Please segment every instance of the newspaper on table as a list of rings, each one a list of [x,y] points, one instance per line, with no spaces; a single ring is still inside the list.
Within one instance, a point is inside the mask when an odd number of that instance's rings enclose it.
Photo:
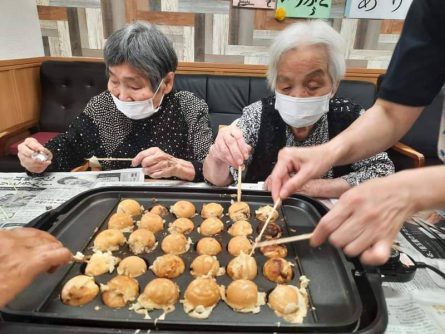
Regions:
[[[402,334],[445,333],[445,279],[428,269],[418,267],[413,280],[404,283],[384,282],[383,286],[385,297],[387,303],[389,320],[386,334]],[[424,223],[433,223],[439,226],[445,224],[445,214],[441,209],[417,214],[406,222],[397,238],[401,251],[407,254],[417,262],[423,262],[445,272],[445,249],[442,244],[445,239],[445,233],[432,233],[424,226],[420,226],[415,221],[420,219]]]
[[[0,228],[13,228],[22,226],[46,211],[56,208],[67,200],[88,189],[105,186],[143,183],[144,179],[144,175],[142,169],[133,168],[120,170],[100,172],[58,173],[47,173],[43,176],[39,177],[29,176],[25,173],[0,173]]]

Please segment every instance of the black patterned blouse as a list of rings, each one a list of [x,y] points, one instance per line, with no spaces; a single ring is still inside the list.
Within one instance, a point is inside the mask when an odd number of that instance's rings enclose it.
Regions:
[[[244,108],[242,116],[238,120],[236,124],[242,130],[245,141],[251,146],[253,150],[249,159],[245,164],[247,173],[249,173],[249,167],[252,162],[252,157],[255,156],[255,148],[257,147],[262,121],[262,115],[264,111],[273,109],[275,99],[274,96],[256,102]],[[385,152],[381,152],[367,159],[364,159],[350,165],[350,172],[341,176],[351,187],[373,178],[385,176],[394,173],[394,165]],[[288,125],[285,128],[285,147],[305,147],[319,145],[327,142],[331,139],[329,133],[328,114],[324,114],[321,118],[314,126],[306,139],[302,141],[297,141]],[[353,103],[347,99],[341,98],[333,98],[330,102],[329,113],[356,113],[359,115],[365,111],[360,106]],[[331,169],[323,178],[334,178],[334,171]],[[237,180],[237,171],[231,167],[231,173],[234,180]],[[267,152],[257,152],[257,156],[259,155],[266,156]],[[260,159],[265,163],[273,164],[273,161],[266,162],[267,159]],[[342,130],[346,128],[349,124],[343,126]],[[276,110],[271,110],[275,113],[279,112]],[[263,105],[265,102],[269,106]]]
[[[163,151],[177,158],[183,159],[191,162],[195,168],[195,181],[202,181],[202,162],[206,156],[212,141],[212,132],[209,126],[208,107],[206,103],[188,91],[175,91],[166,95],[158,112],[146,119],[136,120],[128,118],[117,109],[109,92],[105,91],[90,100],[85,109],[74,121],[65,133],[61,134],[45,145],[52,152],[54,157],[48,171],[68,171],[84,163],[84,159],[92,156],[101,157],[134,158],[140,151],[153,147],[158,147]],[[104,161],[100,163],[104,170],[127,168],[131,167],[131,161]]]

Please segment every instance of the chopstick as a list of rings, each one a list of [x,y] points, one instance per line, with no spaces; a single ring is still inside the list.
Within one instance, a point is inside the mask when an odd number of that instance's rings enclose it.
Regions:
[[[107,158],[96,158],[93,160],[101,161],[131,161],[134,159],[132,158],[116,158],[111,157]],[[92,160],[91,158],[85,158],[85,160]]]
[[[240,202],[241,200],[241,192],[242,174],[242,166],[239,166],[238,168],[238,172],[237,189],[237,202]]]
[[[257,243],[254,247],[255,248],[256,248],[278,244],[288,243],[298,241],[310,239],[312,237],[313,233],[306,233],[308,234],[303,234],[295,236],[288,237],[272,240],[265,241]]]
[[[264,232],[272,217],[274,212],[278,206],[281,202],[281,199],[278,199],[275,203],[271,211],[270,212],[268,217],[260,233],[255,240],[254,244],[251,251],[249,255],[252,256],[253,253],[258,244],[261,239]]]

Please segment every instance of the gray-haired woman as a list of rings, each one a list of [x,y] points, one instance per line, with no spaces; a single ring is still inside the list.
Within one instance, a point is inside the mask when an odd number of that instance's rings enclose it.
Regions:
[[[146,174],[154,178],[168,178],[172,177],[192,181],[202,180],[202,162],[208,152],[212,139],[211,129],[208,124],[208,107],[205,102],[188,91],[173,91],[173,84],[178,61],[171,42],[153,25],[138,22],[127,26],[115,32],[108,38],[104,50],[104,58],[108,76],[108,90],[91,99],[85,109],[70,126],[67,132],[58,136],[43,147],[35,139],[27,138],[19,147],[19,157],[22,165],[30,172],[39,173],[46,171],[68,171],[82,164],[85,158],[93,156],[108,157],[126,157],[133,158],[130,165],[143,167]],[[104,161],[101,166],[105,169],[128,168],[131,162],[114,161]],[[32,153],[43,151],[50,157],[47,162],[32,158]]]
[[[243,179],[247,182],[266,181],[276,163],[279,150],[285,147],[304,147],[322,144],[349,126],[363,111],[362,107],[344,98],[333,97],[339,83],[345,73],[345,64],[342,47],[343,41],[340,35],[326,23],[318,20],[293,24],[278,34],[270,48],[268,74],[268,83],[276,95],[265,98],[246,107],[241,118],[234,124],[220,130],[214,144],[212,145],[204,163],[204,177],[210,182],[220,186],[230,184],[237,176],[236,168],[244,163],[247,168]],[[358,162],[340,169],[331,169],[323,178],[311,180],[299,192],[318,197],[338,197],[351,187],[371,178],[387,175],[394,172],[394,167],[386,153],[380,153],[372,157]]]

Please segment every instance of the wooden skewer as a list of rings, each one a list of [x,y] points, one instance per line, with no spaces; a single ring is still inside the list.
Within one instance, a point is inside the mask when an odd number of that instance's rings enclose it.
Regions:
[[[237,195],[237,202],[240,202],[241,200],[241,190],[242,174],[242,166],[239,166],[238,170],[238,174]]]
[[[251,251],[249,255],[250,255],[251,257],[254,252],[255,248],[259,247],[257,246],[262,237],[262,236],[268,225],[270,221],[273,216],[273,214],[276,209],[281,202],[281,201],[279,198],[275,203],[272,210],[271,210],[267,219],[260,233],[255,240],[254,244]]]
[[[278,239],[265,241],[257,243],[254,247],[255,248],[256,248],[278,244],[288,243],[298,241],[310,239],[312,237],[313,233],[306,233],[308,234],[303,234],[295,236],[282,238]]]
[[[85,158],[85,160],[89,160],[106,161],[131,161],[134,159],[132,158],[116,158],[111,157],[107,158],[95,158],[93,159],[89,158]]]

